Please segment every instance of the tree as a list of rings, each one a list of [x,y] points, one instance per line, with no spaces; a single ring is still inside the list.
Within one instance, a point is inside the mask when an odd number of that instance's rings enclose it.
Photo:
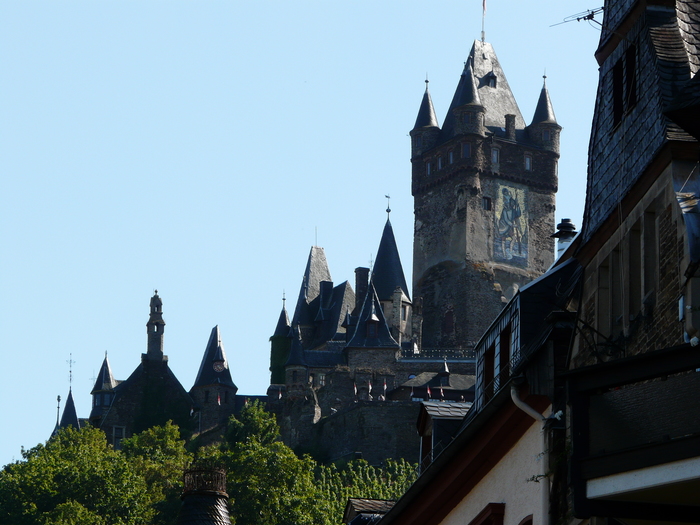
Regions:
[[[23,453],[24,460],[6,465],[0,473],[0,523],[11,523],[17,525],[44,523],[87,523],[91,525],[137,525],[150,523],[153,514],[145,481],[121,453],[114,450],[108,445],[103,431],[89,427],[79,430],[70,427],[61,431],[44,445],[39,445]]]

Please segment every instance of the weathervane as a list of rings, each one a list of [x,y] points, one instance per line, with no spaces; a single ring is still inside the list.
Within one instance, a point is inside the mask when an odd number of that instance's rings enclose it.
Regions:
[[[388,215],[389,215],[391,211],[390,206],[390,195],[386,194],[385,197],[387,200],[387,207],[386,211]]]

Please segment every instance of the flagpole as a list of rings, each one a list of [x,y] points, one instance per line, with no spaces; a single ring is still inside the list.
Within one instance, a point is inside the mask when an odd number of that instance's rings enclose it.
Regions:
[[[486,4],[486,0],[482,0],[482,23],[481,38],[483,44],[485,41],[485,22]]]

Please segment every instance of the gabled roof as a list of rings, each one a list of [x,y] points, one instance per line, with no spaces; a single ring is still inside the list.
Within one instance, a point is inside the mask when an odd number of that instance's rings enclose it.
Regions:
[[[229,364],[227,360],[218,325],[213,328],[193,387],[215,384],[221,384],[237,388],[232,380],[230,372]],[[223,370],[217,372],[214,368],[215,361],[223,361]]]
[[[537,124],[542,123],[553,124],[557,123],[546,85],[546,80],[543,85],[531,124]]]
[[[375,289],[373,283],[370,281],[369,289],[359,316],[354,335],[348,343],[347,347],[362,347],[369,348],[392,347],[400,347],[391,334]],[[376,323],[376,328],[375,335],[369,336],[368,323]]]
[[[116,387],[117,383],[114,379],[107,356],[106,354],[99,372],[94,386],[91,392],[91,395],[98,391],[111,390]]]
[[[305,325],[312,324],[313,320],[310,314],[308,305],[319,295],[321,281],[332,281],[328,267],[324,251],[322,247],[313,246],[311,249],[304,274],[298,299],[292,321],[292,325],[300,324]]]
[[[515,115],[515,123],[516,129],[525,129],[525,123],[494,50],[491,44],[476,40],[473,45],[466,63],[443,125],[441,136],[441,141],[446,141],[454,136],[454,109],[466,104],[482,105],[485,110],[485,126],[493,132],[505,127],[505,114]],[[495,76],[496,87],[489,87],[489,80]]]
[[[351,311],[355,302],[355,294],[347,280],[334,288],[326,287],[326,291],[318,296],[309,306],[308,311],[312,314],[316,311],[314,332],[312,338],[304,338],[302,342],[303,348],[308,349],[316,348],[334,339],[336,335],[341,329],[345,320],[347,313]]]
[[[302,345],[301,336],[297,326],[294,326],[291,330],[292,341],[289,356],[285,366],[302,366],[306,367],[307,365],[304,355],[304,351]]]
[[[375,263],[372,272],[372,280],[379,299],[382,301],[387,301],[391,300],[395,289],[400,286],[407,298],[410,298],[392,226],[389,219],[387,218],[378,250]]]
[[[426,79],[426,88],[413,130],[420,128],[427,127],[438,127],[438,123],[430,94],[428,88],[429,81]]]

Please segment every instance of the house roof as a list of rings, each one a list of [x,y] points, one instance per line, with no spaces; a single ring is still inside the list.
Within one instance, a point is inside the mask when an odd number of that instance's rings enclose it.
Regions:
[[[433,401],[425,401],[421,403],[421,411],[424,411],[434,419],[463,419],[466,414],[473,404],[470,402],[465,402],[449,403]]]
[[[394,347],[398,348],[399,345],[391,334],[375,289],[373,283],[370,281],[369,289],[359,316],[354,335],[348,343],[347,347],[363,347],[367,348]],[[376,323],[377,327],[373,336],[368,329],[368,323]]]
[[[372,281],[380,301],[388,301],[393,298],[393,294],[396,288],[400,287],[406,297],[410,299],[409,293],[398,250],[392,226],[388,217],[387,219],[376,256],[375,263],[372,272]]]
[[[433,387],[440,387],[443,373],[435,372],[423,372],[403,383],[401,387],[411,387],[415,388],[428,386]],[[449,384],[442,387],[447,390],[467,390],[475,385],[475,376],[463,374],[449,374]]]
[[[229,365],[221,338],[218,325],[212,329],[209,340],[202,359],[198,373],[193,387],[215,384],[221,384],[235,388],[237,388],[232,380]],[[223,362],[223,369],[219,371],[214,369],[214,362]]]
[[[324,250],[321,247],[313,246],[310,251],[299,294],[292,321],[292,325],[302,324],[307,325],[312,324],[313,318],[309,309],[309,305],[320,293],[321,282],[326,281],[332,281],[328,267]]]
[[[285,307],[283,306],[282,310],[279,317],[274,333],[273,332],[273,337],[280,336],[288,336],[290,327],[289,317]]]
[[[395,501],[374,499],[354,498],[349,498],[345,508],[343,519],[343,523],[349,523],[357,516],[361,514],[376,514],[383,515],[391,509],[395,503]]]

